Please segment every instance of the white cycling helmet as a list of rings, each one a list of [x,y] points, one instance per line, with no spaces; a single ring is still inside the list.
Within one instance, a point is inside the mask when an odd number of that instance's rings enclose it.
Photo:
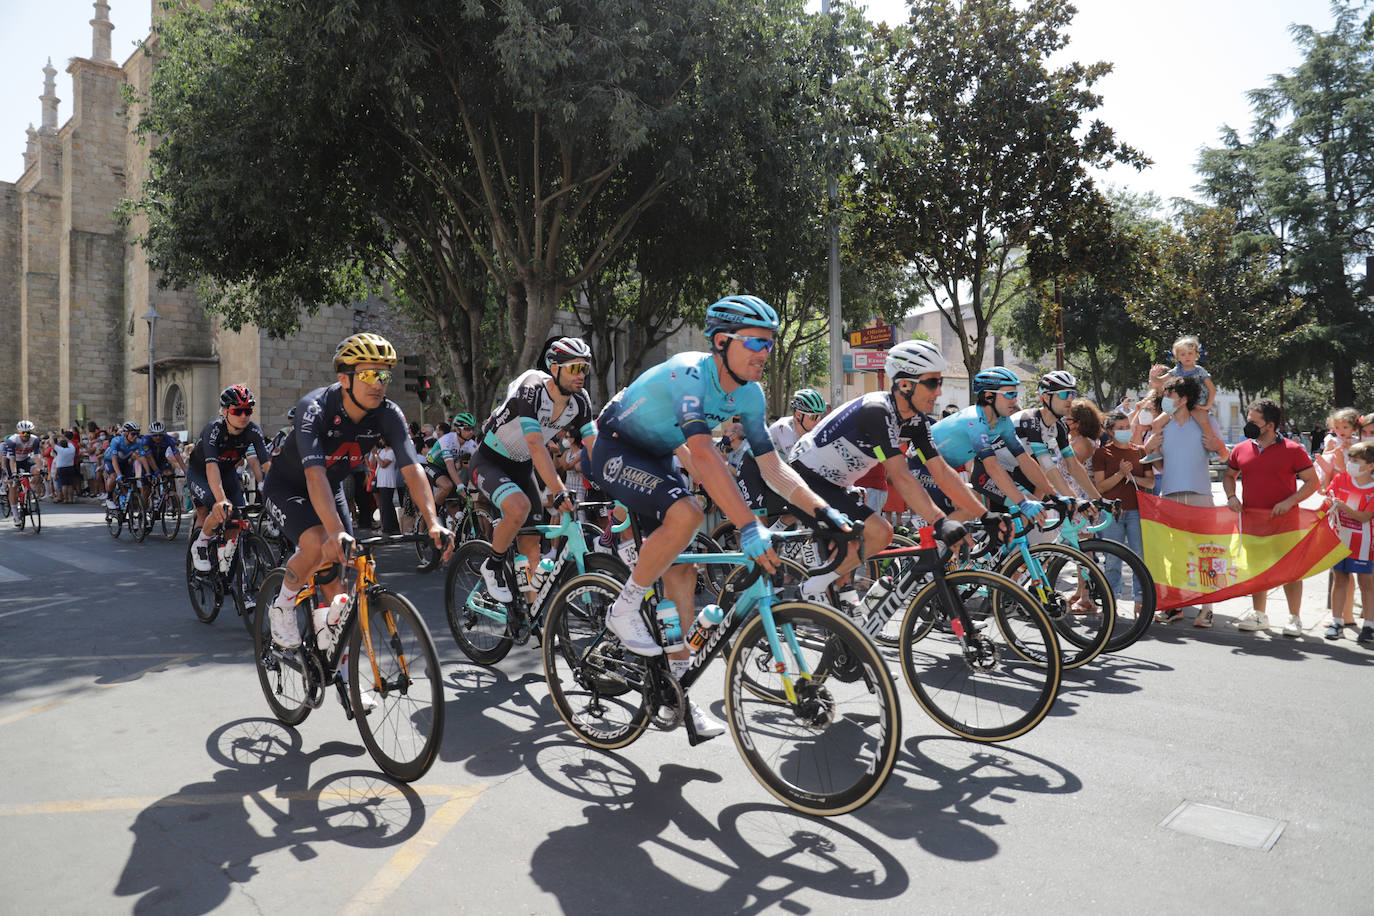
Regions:
[[[33,422],[26,420],[20,420],[16,426],[16,430],[21,433],[27,432],[32,433],[35,428]]]
[[[886,373],[892,381],[905,378],[915,379],[924,374],[935,372],[944,373],[948,363],[932,341],[914,339],[899,343],[890,349],[885,360],[884,368]]]

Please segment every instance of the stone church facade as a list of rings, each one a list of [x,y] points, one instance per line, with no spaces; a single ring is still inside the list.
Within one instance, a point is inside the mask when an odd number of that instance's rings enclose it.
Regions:
[[[161,290],[142,250],[131,241],[146,230],[140,215],[125,229],[113,215],[120,199],[136,196],[147,171],[148,150],[132,133],[136,115],[125,108],[123,85],[145,94],[152,74],[157,38],[151,37],[122,66],[110,58],[112,24],[106,0],[95,0],[91,57],[72,57],[67,68],[73,83],[72,116],[59,127],[54,67],[45,66],[39,128],[29,128],[22,175],[13,183],[0,181],[0,328],[0,362],[9,377],[8,394],[0,399],[0,431],[7,434],[19,419],[32,419],[41,430],[93,421],[102,426],[131,419],[145,426],[154,419],[195,435],[218,410],[218,392],[229,383],[246,383],[258,395],[258,420],[269,433],[280,425],[285,412],[305,391],[333,380],[329,359],[338,340],[360,329],[387,334],[404,354],[416,335],[379,302],[324,310],[288,340],[274,340],[251,326],[234,333],[204,311],[192,291]],[[397,379],[390,394],[413,420],[421,418],[420,405]],[[149,306],[158,316],[152,324],[154,399],[149,405]],[[152,0],[155,17],[162,15],[159,0]]]

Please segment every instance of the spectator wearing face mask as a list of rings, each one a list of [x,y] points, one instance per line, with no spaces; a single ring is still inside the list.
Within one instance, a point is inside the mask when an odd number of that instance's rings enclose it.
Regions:
[[[1132,424],[1128,414],[1119,410],[1108,413],[1103,422],[1110,441],[1096,449],[1092,459],[1094,483],[1106,499],[1121,500],[1121,513],[1097,536],[1125,544],[1138,555],[1143,555],[1140,514],[1137,489],[1153,490],[1155,476],[1153,468],[1140,464],[1141,448],[1132,443]],[[1108,555],[1104,571],[1114,594],[1121,595],[1121,559]],[[1135,612],[1140,613],[1142,596],[1138,592],[1138,583],[1132,582],[1133,593],[1129,598],[1135,602]]]

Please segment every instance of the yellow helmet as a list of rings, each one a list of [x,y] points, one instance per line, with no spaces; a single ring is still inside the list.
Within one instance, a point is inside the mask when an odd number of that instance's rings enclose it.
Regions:
[[[373,363],[393,366],[398,362],[395,348],[384,338],[375,334],[364,332],[352,335],[339,343],[334,356],[334,366],[336,371],[343,371],[344,367],[349,367],[364,363]]]

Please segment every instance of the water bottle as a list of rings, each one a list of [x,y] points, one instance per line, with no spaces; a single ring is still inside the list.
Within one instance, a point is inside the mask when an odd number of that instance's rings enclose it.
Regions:
[[[555,562],[545,556],[532,571],[530,581],[530,585],[531,589],[537,592],[544,584],[555,569]]]
[[[684,646],[682,629],[679,614],[675,604],[671,600],[664,599],[657,604],[656,615],[664,651],[670,653],[680,651]]]
[[[699,651],[709,638],[711,633],[723,620],[725,612],[718,604],[708,604],[702,609],[689,633],[686,642],[693,652]]]
[[[227,573],[230,567],[236,545],[236,538],[229,538],[219,549],[218,553],[220,572]]]
[[[875,581],[865,595],[863,601],[868,608],[875,608],[892,590],[894,582],[891,576],[884,575]]]
[[[349,602],[348,593],[342,592],[333,598],[327,606],[318,607],[314,609],[314,620],[317,636],[317,644],[321,650],[326,652],[332,649],[336,642],[343,614]]]
[[[517,588],[523,591],[531,588],[530,573],[531,565],[529,559],[522,554],[517,553],[514,562],[515,581]]]

